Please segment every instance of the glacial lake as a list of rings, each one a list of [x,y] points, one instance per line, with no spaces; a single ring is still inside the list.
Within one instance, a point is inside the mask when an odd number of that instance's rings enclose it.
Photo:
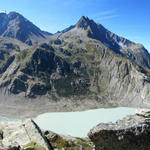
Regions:
[[[58,133],[58,134],[69,135],[77,137],[87,137],[87,134],[92,128],[100,123],[116,122],[117,120],[121,119],[127,115],[130,115],[135,114],[135,110],[138,108],[132,108],[120,107],[118,108],[109,108],[105,109],[103,108],[85,111],[77,112],[66,112],[48,113],[42,114],[35,118],[34,121],[38,124],[41,129],[48,130]]]

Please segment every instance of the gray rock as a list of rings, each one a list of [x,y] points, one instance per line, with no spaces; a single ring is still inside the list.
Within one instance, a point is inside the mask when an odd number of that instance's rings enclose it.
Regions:
[[[141,116],[146,118],[150,118],[150,109],[137,109],[136,111],[136,115]]]
[[[142,113],[142,116],[138,115],[137,114],[125,117],[123,120],[120,120],[115,123],[102,123],[93,128],[88,134],[89,137],[95,145],[95,150],[146,150],[150,149],[150,118],[147,118],[147,113],[145,118],[144,113]]]
[[[40,129],[33,120],[29,119],[28,119],[24,121],[23,124],[25,130],[31,141],[35,141],[38,145],[40,145],[46,149],[44,150],[51,150],[51,148],[48,142],[47,142]]]
[[[50,145],[47,141],[45,137],[43,135],[40,129],[35,123],[34,121],[30,119],[26,119],[23,123],[0,123],[1,130],[3,131],[3,138],[2,136],[0,147],[6,148],[13,147],[21,147],[19,148],[23,149],[23,147],[31,143],[36,143],[36,145],[38,145],[44,148],[46,149],[44,150],[51,150],[51,146]]]

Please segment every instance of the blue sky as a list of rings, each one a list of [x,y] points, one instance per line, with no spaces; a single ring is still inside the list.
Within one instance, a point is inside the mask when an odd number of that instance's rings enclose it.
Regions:
[[[142,43],[150,52],[150,0],[5,0],[0,3],[0,10],[5,10],[9,12],[12,11],[16,11],[20,13],[31,21],[39,27],[44,30],[54,33],[76,23],[79,19],[83,15],[88,17],[103,25],[108,29],[113,32],[119,35],[127,38],[135,42]]]

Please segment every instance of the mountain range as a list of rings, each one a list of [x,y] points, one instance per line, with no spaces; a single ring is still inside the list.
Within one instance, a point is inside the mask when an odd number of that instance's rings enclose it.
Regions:
[[[150,69],[150,55],[143,45],[136,43],[112,33],[103,26],[84,16],[75,24],[62,31],[52,34],[41,30],[17,12],[11,12],[9,13],[0,13],[0,101],[0,112],[5,112],[9,108],[10,115],[14,116],[18,115],[21,116],[28,114],[30,109],[33,116],[39,113],[49,111],[72,111],[103,107],[125,106],[140,107],[150,107]]]

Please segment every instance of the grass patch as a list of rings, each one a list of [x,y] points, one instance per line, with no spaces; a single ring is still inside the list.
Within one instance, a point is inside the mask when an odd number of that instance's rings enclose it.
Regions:
[[[36,144],[36,142],[33,142],[33,141],[27,144],[28,145],[23,146],[23,150],[47,150],[45,148],[41,146]]]

